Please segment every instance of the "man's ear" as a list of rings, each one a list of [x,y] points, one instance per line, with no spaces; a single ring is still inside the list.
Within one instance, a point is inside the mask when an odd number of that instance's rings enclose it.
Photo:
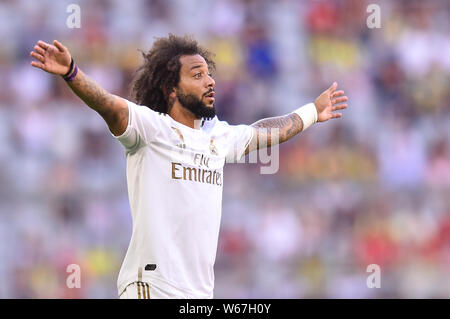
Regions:
[[[169,101],[171,99],[175,99],[176,97],[176,89],[174,86],[168,96]],[[165,88],[164,87],[163,91],[166,96],[167,96],[167,94],[168,90]]]

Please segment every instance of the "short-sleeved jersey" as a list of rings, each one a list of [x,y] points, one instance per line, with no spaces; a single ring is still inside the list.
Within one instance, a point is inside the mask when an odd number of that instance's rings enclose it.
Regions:
[[[119,136],[115,136],[126,149],[126,166],[128,193],[133,226],[131,240],[119,274],[118,283],[118,295],[132,282],[141,281],[147,282],[167,296],[173,298],[213,298],[214,270],[221,216],[223,181],[223,168],[226,161],[236,161],[244,155],[245,150],[253,135],[253,129],[247,125],[230,125],[224,121],[219,121],[217,117],[204,121],[200,129],[193,129],[174,120],[167,114],[156,112],[147,107],[127,101],[129,113],[129,121],[125,132]]]

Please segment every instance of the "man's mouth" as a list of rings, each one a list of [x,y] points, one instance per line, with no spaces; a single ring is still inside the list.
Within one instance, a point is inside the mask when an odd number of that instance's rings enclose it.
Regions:
[[[212,101],[213,101],[215,100],[214,95],[215,95],[214,91],[211,92],[205,95],[206,98]]]

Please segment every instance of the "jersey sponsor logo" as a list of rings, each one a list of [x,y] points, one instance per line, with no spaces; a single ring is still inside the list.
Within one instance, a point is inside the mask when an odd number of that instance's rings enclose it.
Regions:
[[[209,157],[205,156],[205,155],[200,153],[196,153],[193,160],[195,165],[201,166],[205,166],[209,168]]]
[[[203,183],[221,186],[222,184],[222,173],[215,170],[200,168],[190,167],[182,164],[182,163],[171,162],[172,175],[172,179],[179,180],[186,180]]]

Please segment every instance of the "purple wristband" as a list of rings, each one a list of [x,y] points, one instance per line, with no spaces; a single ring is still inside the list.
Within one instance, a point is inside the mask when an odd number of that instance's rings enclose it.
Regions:
[[[78,71],[78,68],[76,64],[75,63],[74,70],[70,76],[68,77],[64,77],[65,81],[69,82],[73,81],[73,80],[75,77]]]

